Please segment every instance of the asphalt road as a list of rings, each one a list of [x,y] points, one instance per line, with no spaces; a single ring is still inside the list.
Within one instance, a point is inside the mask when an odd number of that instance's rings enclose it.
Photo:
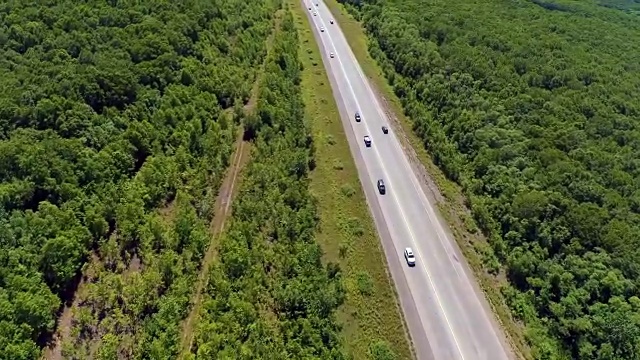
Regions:
[[[514,358],[491,312],[456,244],[437,216],[435,207],[425,194],[403,149],[337,23],[330,24],[331,12],[321,0],[301,0],[313,28],[342,118],[366,197],[377,227],[413,344],[418,359],[504,360]],[[405,247],[411,247],[416,256],[416,267],[408,267],[403,254]],[[383,179],[388,190],[385,195],[379,195],[376,185],[377,179]],[[366,134],[372,138],[372,147],[366,147],[363,139]],[[360,111],[363,120],[358,123],[354,118],[355,111]],[[391,130],[384,135],[381,128],[384,124]],[[328,56],[333,51],[335,58]]]

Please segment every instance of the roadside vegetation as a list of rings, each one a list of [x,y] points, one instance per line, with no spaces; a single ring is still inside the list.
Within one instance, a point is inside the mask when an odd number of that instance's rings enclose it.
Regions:
[[[388,359],[411,359],[411,353],[392,281],[387,271],[386,261],[359,179],[331,88],[316,41],[310,28],[304,9],[297,0],[288,0],[294,16],[300,39],[299,57],[303,67],[301,78],[301,88],[305,109],[305,117],[314,140],[316,166],[310,176],[310,189],[318,201],[319,228],[316,237],[324,252],[325,261],[338,262],[342,271],[345,288],[345,301],[336,313],[342,325],[346,352],[354,359],[383,359],[382,354],[393,354]],[[336,169],[335,163],[341,164],[340,169]]]
[[[219,247],[219,259],[210,270],[206,297],[192,350],[192,359],[300,359],[305,358],[346,359],[335,313],[345,296],[340,268],[336,263],[323,264],[321,248],[314,236],[318,226],[318,215],[316,202],[309,192],[309,174],[315,167],[314,142],[304,118],[304,106],[300,92],[301,66],[298,56],[298,38],[293,18],[289,11],[282,16],[281,27],[274,38],[273,49],[266,61],[264,77],[260,85],[256,114],[245,119],[245,130],[254,147],[237,199],[233,205],[233,214]]]
[[[640,194],[638,158],[640,154],[639,110],[637,103],[639,81],[640,27],[634,5],[630,2],[517,1],[431,2],[422,0],[346,1],[346,8],[366,27],[371,55],[377,60],[428,152],[448,178],[460,184],[475,222],[486,236],[492,251],[484,250],[484,268],[508,281],[501,289],[513,316],[524,324],[524,334],[534,359],[640,359],[640,272],[639,268]]]
[[[245,120],[241,108],[249,99],[257,69],[265,57],[264,43],[271,29],[278,1],[254,3],[229,0],[211,1],[121,3],[89,2],[24,3],[0,6],[0,104],[0,309],[0,359],[37,359],[56,327],[56,319],[65,304],[71,301],[80,280],[86,285],[78,295],[61,356],[71,359],[175,358],[179,349],[180,322],[189,311],[194,282],[210,239],[208,230],[217,190],[230,159],[239,123]]]

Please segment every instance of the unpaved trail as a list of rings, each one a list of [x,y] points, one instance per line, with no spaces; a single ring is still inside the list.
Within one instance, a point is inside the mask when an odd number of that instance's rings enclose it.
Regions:
[[[230,214],[231,204],[238,189],[239,174],[248,161],[250,153],[250,143],[243,141],[241,132],[237,141],[234,155],[231,164],[219,191],[218,196],[216,200],[213,219],[210,226],[211,242],[205,255],[199,275],[196,284],[196,288],[193,294],[192,305],[189,315],[185,319],[182,324],[181,347],[181,354],[179,358],[184,358],[189,352],[193,342],[195,325],[196,325],[202,302],[203,291],[208,282],[209,269],[217,254],[217,241],[224,228],[225,223]]]
[[[70,304],[65,304],[58,320],[57,331],[52,338],[51,345],[44,349],[42,359],[53,360],[62,360],[62,347],[64,340],[69,337],[72,325],[73,317],[73,309],[77,308],[82,298],[81,294],[86,280],[86,276],[83,276],[79,282],[76,290]],[[92,253],[88,262],[90,264],[98,262],[99,258],[96,253]]]
[[[181,352],[178,358],[185,359],[189,354],[193,344],[194,332],[198,320],[202,302],[203,291],[207,284],[210,264],[217,258],[217,241],[224,228],[225,223],[230,214],[230,207],[238,187],[238,175],[248,162],[250,155],[250,143],[243,141],[243,134],[241,133],[236,143],[236,150],[230,168],[221,186],[214,210],[214,214],[210,229],[212,238],[201,268],[192,302],[192,307],[190,312],[183,322],[181,336]],[[245,114],[252,113],[256,108],[264,68],[263,64],[254,83],[249,101],[243,108]],[[275,13],[273,30],[266,42],[267,56],[271,51],[275,35],[279,30],[284,10],[280,9]]]

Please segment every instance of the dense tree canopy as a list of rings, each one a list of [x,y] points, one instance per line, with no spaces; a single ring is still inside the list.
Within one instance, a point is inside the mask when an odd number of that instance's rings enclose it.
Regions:
[[[379,61],[431,155],[448,176],[463,185],[476,219],[489,237],[498,259],[506,266],[511,286],[504,291],[515,315],[526,322],[528,338],[537,359],[640,359],[640,108],[637,100],[640,93],[640,24],[635,1],[508,0],[488,1],[365,0],[347,1],[354,14],[362,19],[371,39],[371,52]]]
[[[232,221],[220,246],[220,262],[212,268],[207,291],[209,295],[193,349],[196,359],[345,359],[339,337],[339,330],[334,313],[345,297],[337,264],[323,265],[321,261],[322,252],[314,237],[318,222],[316,205],[308,190],[308,173],[313,167],[313,146],[311,135],[304,121],[304,109],[299,87],[301,66],[298,57],[298,38],[292,15],[288,11],[275,38],[271,55],[267,59],[258,105],[257,116],[246,124],[255,138],[255,147],[237,200],[234,204]]]
[[[0,359],[38,359],[43,340],[54,330],[56,315],[77,282],[81,269],[92,252],[101,259],[96,269],[88,269],[88,290],[82,297],[79,315],[75,314],[67,358],[87,359],[88,354],[101,359],[130,358],[175,359],[179,321],[188,310],[191,288],[208,240],[206,230],[216,189],[229,159],[237,121],[244,115],[238,110],[248,99],[256,73],[266,54],[264,42],[272,27],[273,12],[281,5],[276,1],[249,2],[237,0],[61,1],[48,0],[0,3]],[[173,203],[166,216],[153,209]],[[94,339],[101,339],[99,348],[90,344]]]

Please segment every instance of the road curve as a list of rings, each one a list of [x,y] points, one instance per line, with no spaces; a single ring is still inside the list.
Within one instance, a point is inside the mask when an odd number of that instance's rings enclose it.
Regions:
[[[416,354],[417,359],[502,360],[512,359],[513,355],[504,341],[504,337],[494,320],[485,299],[470,273],[457,245],[439,221],[435,208],[425,194],[404,152],[370,86],[337,23],[331,24],[332,14],[322,0],[301,0],[308,17],[322,56],[341,115],[352,153],[385,253]],[[416,267],[407,267],[403,254],[405,247],[411,247],[416,255]],[[388,190],[385,195],[379,195],[376,185],[377,179],[383,179]],[[366,147],[363,139],[366,134],[372,138],[372,147]],[[354,115],[357,110],[362,116],[362,122],[355,122]],[[384,135],[381,129],[383,125],[389,127],[389,133]]]

